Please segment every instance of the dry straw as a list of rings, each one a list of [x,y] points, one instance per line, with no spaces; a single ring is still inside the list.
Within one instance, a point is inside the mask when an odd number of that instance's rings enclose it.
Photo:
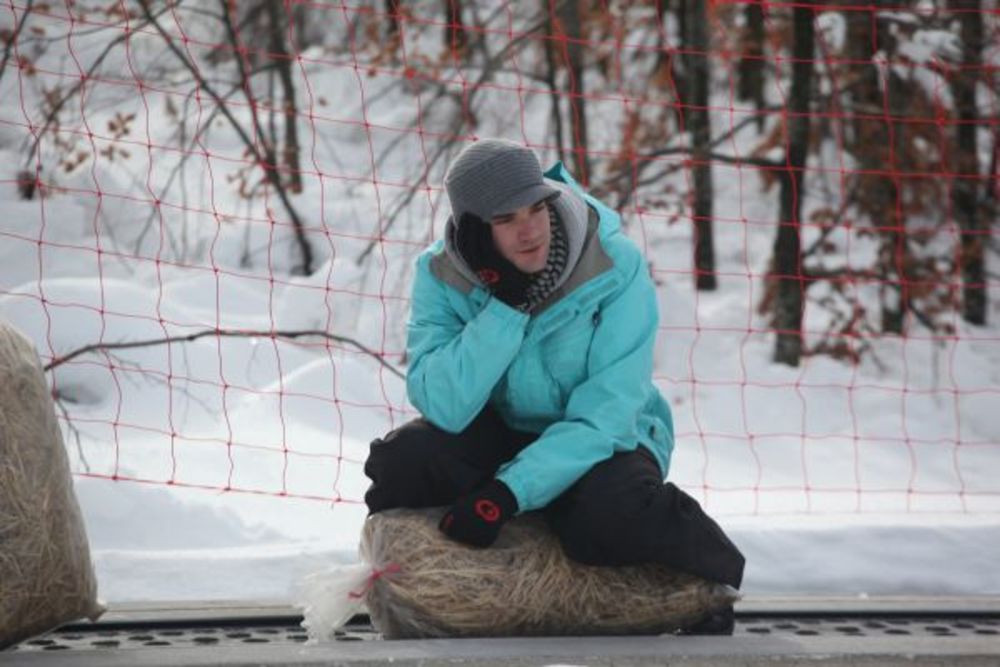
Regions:
[[[378,569],[397,564],[399,570],[374,579],[366,600],[374,625],[389,639],[442,637],[660,634],[675,631],[735,602],[736,590],[658,565],[619,567],[592,567],[570,561],[540,517],[530,514],[519,517],[505,526],[497,543],[489,549],[472,549],[443,538],[436,527],[442,510],[393,510],[371,516],[364,526],[361,545],[362,557]]]
[[[96,600],[96,582],[90,560],[88,543],[80,511],[74,494],[68,462],[49,391],[37,355],[29,342],[11,327],[0,321],[0,649],[84,615],[95,619],[103,610]]]

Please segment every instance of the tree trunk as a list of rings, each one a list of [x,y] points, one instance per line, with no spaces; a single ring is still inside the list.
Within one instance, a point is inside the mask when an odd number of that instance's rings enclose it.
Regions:
[[[778,286],[774,321],[777,332],[774,360],[792,366],[798,366],[802,351],[802,328],[805,284],[802,275],[800,225],[803,173],[807,157],[810,129],[810,99],[813,74],[814,18],[812,9],[797,7],[793,9],[793,51],[792,80],[788,102],[788,111],[796,114],[787,120],[788,150],[787,154],[788,172],[783,172],[781,181],[779,229],[774,244],[774,271]]]
[[[980,187],[976,137],[978,116],[976,101],[976,85],[982,62],[981,54],[984,43],[984,35],[980,0],[950,0],[950,7],[955,10],[966,10],[957,14],[963,47],[962,69],[951,77],[951,88],[959,123],[957,127],[957,149],[954,164],[957,178],[953,178],[951,196],[953,211],[961,230],[960,266],[963,288],[963,318],[971,324],[982,325],[986,324],[987,298],[984,253],[986,236],[978,210]]]
[[[997,212],[997,204],[1000,203],[1000,129],[995,129],[993,136],[993,148],[991,152],[991,158],[988,172],[986,200],[988,205],[987,211]]]
[[[697,290],[715,290],[717,286],[715,270],[714,244],[712,224],[713,210],[713,186],[711,162],[709,156],[711,133],[709,110],[709,88],[711,75],[705,6],[704,2],[687,2],[687,25],[688,33],[685,43],[692,52],[688,56],[686,70],[689,76],[687,128],[692,138],[693,218],[695,230],[694,239],[694,264]]]
[[[665,66],[669,65],[668,59],[669,55],[667,47],[666,20],[669,0],[662,0],[657,2],[655,7],[657,24],[657,40],[656,44],[657,60],[654,71],[658,71]]]
[[[672,77],[678,100],[679,108],[678,118],[681,131],[685,131],[688,123],[688,110],[686,106],[689,102],[689,86],[690,74],[688,70],[690,65],[690,57],[687,51],[691,48],[688,42],[689,37],[688,22],[688,0],[677,0],[676,14],[678,23],[679,49],[677,55],[672,60]]]
[[[588,143],[587,138],[586,93],[584,77],[584,47],[580,42],[564,40],[565,56],[568,68],[570,109],[570,127],[572,135],[573,152],[576,177],[585,187],[589,182],[590,169],[587,149]],[[580,3],[584,0],[570,0],[562,6],[560,17],[563,27],[563,36],[573,40],[580,40],[584,37],[580,12]]]
[[[683,110],[682,105],[685,99],[683,80],[684,69],[683,58],[683,28],[685,21],[683,14],[684,0],[663,0],[656,3],[657,37],[657,61],[653,70],[657,79],[664,76],[673,99],[673,103],[669,105],[675,114],[677,128],[684,128]],[[675,43],[668,33],[671,13],[677,18],[679,39]],[[673,4],[681,4],[680,9],[674,9]]]
[[[882,109],[882,96],[879,83],[879,74],[872,60],[877,50],[882,47],[878,34],[873,34],[874,22],[869,12],[852,10],[844,11],[847,27],[845,76],[848,113],[854,119],[847,128],[849,140],[859,148],[884,146],[884,139],[876,140],[872,134],[880,131],[886,135],[884,125],[880,120],[873,120],[861,117],[876,115]],[[878,169],[881,165],[870,161],[864,168]],[[872,155],[873,151],[867,151],[865,155]]]
[[[387,37],[393,39],[398,37],[400,33],[400,19],[399,8],[402,0],[385,0],[386,23],[386,33]]]
[[[906,124],[899,119],[905,115],[906,85],[890,67],[887,74],[886,88],[887,106],[890,117],[888,121],[888,143],[890,150],[887,162],[881,167],[890,171],[890,175],[882,180],[886,191],[883,196],[885,215],[876,222],[889,228],[882,232],[882,246],[880,250],[881,302],[881,329],[883,333],[904,335],[909,299],[909,288],[907,284],[908,245],[905,213],[901,210],[903,205],[902,186],[898,174],[900,170],[899,162],[905,142]]]
[[[761,0],[754,0],[746,5],[744,11],[746,26],[742,48],[743,54],[738,66],[738,96],[741,100],[753,103],[758,112],[757,120],[758,130],[762,131],[766,119],[763,110],[765,106],[764,87],[765,64],[764,59],[764,42],[765,38],[763,6]]]
[[[461,52],[466,48],[468,40],[463,21],[463,13],[462,0],[443,0],[446,24],[446,28],[444,32],[444,46],[454,52]]]
[[[558,64],[556,58],[556,40],[557,32],[555,24],[557,19],[550,9],[546,23],[546,30],[548,39],[544,44],[547,65],[546,72],[546,82],[550,91],[552,129],[557,159],[561,161],[565,159],[565,152],[564,133],[560,101],[561,97],[558,88],[557,78],[558,74]]]
[[[287,22],[282,0],[268,0],[268,9],[270,25],[271,56],[274,60],[276,69],[282,85],[284,121],[284,146],[282,161],[287,170],[288,188],[292,193],[301,193],[303,189],[300,160],[300,150],[297,132],[297,116],[296,95],[292,74],[292,59],[286,46]]]
[[[901,206],[901,186],[896,175],[904,125],[888,116],[897,116],[904,111],[905,86],[889,68],[883,83],[873,61],[876,52],[895,53],[895,43],[890,33],[874,21],[871,13],[850,10],[845,12],[847,27],[845,77],[846,108],[852,120],[845,128],[845,141],[858,161],[859,204],[873,226],[879,229],[880,246],[877,264],[882,332],[902,334],[905,321],[905,281],[903,277],[907,251]],[[875,7],[888,6],[887,0],[875,0]]]

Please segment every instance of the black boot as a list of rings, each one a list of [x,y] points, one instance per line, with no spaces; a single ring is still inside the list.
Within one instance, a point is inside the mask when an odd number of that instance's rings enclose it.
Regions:
[[[662,505],[661,516],[665,517],[660,534],[662,562],[676,569],[739,589],[743,578],[745,558],[716,522],[706,513],[695,499],[668,481],[661,488],[655,502]]]
[[[677,634],[684,635],[707,636],[729,636],[733,635],[735,627],[735,616],[733,607],[730,606],[726,608],[709,614],[702,619],[690,626],[679,630]]]

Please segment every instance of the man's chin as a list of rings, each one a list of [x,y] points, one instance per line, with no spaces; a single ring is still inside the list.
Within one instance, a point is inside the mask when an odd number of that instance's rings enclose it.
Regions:
[[[518,269],[525,273],[537,273],[545,268],[547,261],[547,248],[545,253],[540,253],[536,257],[533,253],[530,257],[520,258],[513,262]]]
[[[546,265],[546,261],[541,262],[519,263],[515,263],[515,265],[522,273],[533,274],[542,271]]]

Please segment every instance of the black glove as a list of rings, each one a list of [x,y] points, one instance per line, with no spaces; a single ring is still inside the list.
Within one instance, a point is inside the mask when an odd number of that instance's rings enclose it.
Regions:
[[[445,514],[439,524],[440,530],[453,540],[477,547],[488,547],[497,539],[502,525],[518,511],[518,503],[512,492],[504,483],[494,479],[476,491],[458,500]]]
[[[514,308],[521,310],[527,309],[527,290],[532,281],[532,276],[519,270],[515,265],[501,255],[495,246],[489,224],[471,213],[464,213],[457,224],[456,237],[457,249],[473,271],[475,271],[489,291],[497,298]]]
[[[383,478],[382,472],[391,462],[387,460],[391,455],[389,449],[381,438],[376,438],[370,445],[370,452],[364,466],[364,474],[373,481],[365,495],[365,501],[370,514],[394,507],[396,505],[392,485],[386,484]]]

